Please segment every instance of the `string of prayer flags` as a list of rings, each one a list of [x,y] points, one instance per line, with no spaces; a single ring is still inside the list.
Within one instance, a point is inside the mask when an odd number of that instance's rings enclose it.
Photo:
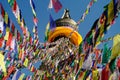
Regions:
[[[6,33],[8,30],[9,32],[12,35],[11,31],[14,32],[14,26],[12,22],[12,27],[11,27],[12,29],[10,29],[9,27],[6,28]],[[17,35],[16,37],[18,41],[19,42],[19,39],[21,43],[20,37],[21,37],[20,33],[17,31],[18,34]],[[7,44],[10,46],[10,44],[8,44],[13,42],[14,43],[15,41],[14,40],[13,41],[11,41],[11,38],[7,38],[8,40],[7,40],[8,41]],[[28,60],[26,58],[24,63],[25,66],[27,66],[28,63]],[[21,59],[24,59],[24,56],[23,55]],[[12,47],[15,46],[12,44],[13,46],[11,46]],[[21,44],[19,45],[20,46]],[[10,30],[12,30],[10,31]],[[7,24],[8,25],[8,24]],[[7,35],[7,34],[6,34]],[[13,39],[13,38],[12,39]],[[19,44],[19,43],[18,43]],[[23,49],[22,49],[23,50]],[[13,61],[13,60],[12,60]],[[6,77],[5,78],[6,78]]]
[[[4,43],[5,45],[5,47],[10,47],[10,49],[14,50],[16,44],[15,43],[15,37],[19,43],[19,40],[21,42],[19,38],[18,40],[18,36],[20,39],[20,34],[17,29],[15,29],[15,27],[13,23],[9,18],[8,14],[7,13],[8,12],[5,12],[3,7],[2,6],[1,4],[1,9],[2,9],[1,13],[5,13],[7,14],[5,14],[0,17],[4,17],[4,15],[7,15],[8,17],[7,19],[10,21],[7,23],[6,23],[4,18],[3,20],[3,24],[4,22],[3,28],[4,26],[5,35],[2,35],[1,40],[2,44],[1,42],[1,46],[2,48]],[[19,34],[16,33],[18,32]],[[10,24],[12,25],[9,25]],[[22,38],[22,37],[21,36],[21,38]]]
[[[34,0],[30,0],[30,7],[31,5],[33,15],[36,17],[36,12],[35,5],[33,1]]]
[[[90,11],[90,9],[95,2],[97,2],[97,0],[91,0],[87,6],[87,8],[83,14],[82,15],[80,19],[77,23],[77,25],[78,25],[85,20],[85,18],[88,14]]]
[[[33,26],[34,39],[35,40],[33,40],[35,45],[37,46],[38,42],[39,43],[38,30],[37,31],[38,27],[37,29],[38,24],[38,20],[36,14],[35,5],[33,1],[34,0],[30,0],[30,5],[32,10],[33,16],[34,28]]]
[[[7,75],[4,76],[2,80],[6,80],[9,79],[10,75],[14,73],[15,69],[15,65],[14,67],[13,65],[9,67],[7,71],[8,71]]]
[[[108,10],[109,6],[107,9],[105,9],[101,17],[95,21],[94,25],[93,26],[86,36],[84,40],[84,42],[89,44],[90,45],[95,46],[99,44],[104,35],[107,30],[112,24],[110,24],[114,21],[112,20],[115,20],[116,16],[117,12],[118,14],[117,7],[114,6],[120,6],[116,3],[120,2],[116,0],[111,0],[111,2],[107,5],[112,7],[109,9],[111,10]],[[109,14],[114,15],[113,17],[108,16]],[[101,21],[102,19],[102,23]]]
[[[99,20],[98,27],[99,28],[98,31],[100,33],[96,34],[97,37],[96,37],[96,40],[95,41],[97,46],[100,43],[99,41],[100,41],[109,28],[110,28],[111,25],[112,25],[118,13],[117,6],[120,6],[117,3],[120,2],[118,0],[112,0],[108,5],[108,6],[111,6],[106,9],[105,10]],[[102,23],[100,23],[101,20],[103,20],[103,22]],[[114,15],[112,16],[112,15]],[[99,24],[100,23],[100,24]],[[98,35],[98,36],[97,35]]]
[[[28,33],[29,33],[28,29],[26,25],[22,15],[21,16],[21,12],[20,8],[19,8],[17,3],[16,0],[8,0],[8,4],[9,3],[14,15],[15,15],[15,19],[16,18],[18,23],[20,26],[22,30],[24,35],[28,37],[29,37]],[[14,5],[11,5],[11,1],[13,4]],[[13,8],[16,7],[16,9]]]

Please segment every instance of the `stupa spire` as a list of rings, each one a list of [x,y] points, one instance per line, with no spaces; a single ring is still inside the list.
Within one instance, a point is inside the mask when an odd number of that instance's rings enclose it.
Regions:
[[[63,18],[70,18],[71,19],[69,12],[69,11],[70,10],[66,9],[65,8],[64,13],[62,17]]]

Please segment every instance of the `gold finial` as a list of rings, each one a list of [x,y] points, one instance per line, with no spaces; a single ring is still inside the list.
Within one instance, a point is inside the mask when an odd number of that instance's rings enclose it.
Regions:
[[[69,12],[69,11],[70,10],[66,9],[65,8],[64,13],[62,17],[63,18],[70,18],[71,19]]]

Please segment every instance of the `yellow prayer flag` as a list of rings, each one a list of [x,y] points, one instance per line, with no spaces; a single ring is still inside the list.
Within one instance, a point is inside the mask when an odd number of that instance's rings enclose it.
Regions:
[[[10,32],[10,28],[8,27],[6,27],[6,32]]]
[[[9,34],[9,32],[6,32],[6,35],[4,36],[4,40],[8,40]]]
[[[1,67],[3,72],[6,73],[6,69],[4,59],[4,54],[3,56],[2,51],[0,51],[0,67]]]
[[[86,80],[90,80],[91,76],[88,76],[86,79]]]
[[[99,80],[98,74],[98,70],[96,69],[92,71],[92,79],[95,80]]]
[[[23,79],[25,75],[23,72],[21,76],[20,76],[18,80],[23,80]]]
[[[85,12],[85,14],[88,14],[89,10],[87,9]]]
[[[4,19],[6,24],[8,24],[8,15],[6,11],[5,14],[5,19]]]
[[[109,80],[113,80],[112,77],[113,79],[113,74],[111,74],[109,78]]]
[[[35,33],[35,25],[33,28],[33,33]]]
[[[48,21],[48,24],[46,26],[46,30],[45,34],[46,36],[49,29],[50,23]]]
[[[82,56],[81,57],[79,64],[79,65],[81,69],[84,61],[84,55]]]
[[[9,27],[6,27],[6,33],[4,37],[4,40],[8,40],[10,30]]]
[[[11,0],[8,0],[8,4],[10,1]]]
[[[28,59],[26,58],[23,64],[26,68],[28,65]]]
[[[119,57],[120,51],[120,34],[116,35],[113,39],[113,45],[112,49],[111,60],[117,57],[118,55]]]
[[[34,9],[32,7],[32,11],[34,15],[35,17],[36,15],[36,13]]]
[[[18,24],[20,24],[20,15],[18,15],[17,22],[18,20]]]
[[[114,4],[113,0],[112,0],[108,6],[108,19],[107,24],[108,24],[113,20],[114,16]]]

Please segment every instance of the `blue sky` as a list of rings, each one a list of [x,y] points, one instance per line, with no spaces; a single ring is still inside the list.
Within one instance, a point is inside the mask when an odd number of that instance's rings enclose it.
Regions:
[[[60,2],[61,2],[63,6],[61,10],[57,13],[53,10],[55,9],[48,9],[49,0],[33,0],[35,4],[36,9],[37,17],[39,21],[38,22],[38,31],[40,42],[44,42],[45,29],[47,24],[49,20],[49,14],[51,14],[54,20],[55,20],[61,17],[63,13],[66,8],[70,10],[70,14],[72,19],[73,19],[77,22],[80,18],[86,9],[88,4],[91,1],[89,0],[60,0]],[[86,17],[84,21],[85,22],[82,22],[79,26],[79,33],[82,35],[83,39],[92,26],[96,19],[100,17],[104,9],[103,7],[111,1],[112,0],[98,0],[91,8],[89,13]],[[23,15],[26,24],[30,32],[32,33],[32,29],[34,24],[33,23],[33,17],[31,8],[29,2],[29,0],[16,0],[18,4],[18,5],[22,12],[22,17]],[[16,28],[21,32],[21,30],[16,20],[8,3],[7,4],[7,0],[0,0],[0,2],[4,5],[2,6],[6,9],[5,10],[8,14],[10,18],[11,20],[12,18],[13,24],[14,22]],[[120,16],[116,19],[116,23],[110,28],[105,36],[105,38],[107,38],[119,33],[120,31],[120,29],[118,28],[120,25]]]

